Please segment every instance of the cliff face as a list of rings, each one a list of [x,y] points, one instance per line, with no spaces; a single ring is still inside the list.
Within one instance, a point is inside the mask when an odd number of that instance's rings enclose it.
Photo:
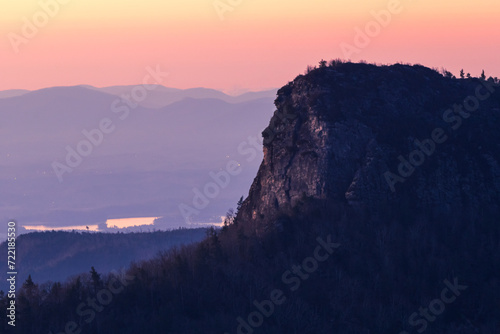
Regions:
[[[377,214],[384,207],[397,211],[410,211],[430,215],[473,216],[485,210],[496,212],[500,203],[500,85],[492,81],[482,81],[478,79],[451,79],[422,66],[393,65],[380,67],[372,65],[347,63],[331,67],[317,69],[304,76],[300,76],[279,91],[275,104],[277,109],[264,133],[264,159],[239,214],[241,220],[252,222],[257,225],[276,222],[281,216],[292,216],[300,203],[320,202],[340,205]],[[300,205],[301,209],[307,214],[308,206]]]

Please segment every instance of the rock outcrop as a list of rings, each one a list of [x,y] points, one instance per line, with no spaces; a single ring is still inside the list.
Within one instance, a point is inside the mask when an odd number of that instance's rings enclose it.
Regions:
[[[379,66],[364,64],[345,63],[317,69],[298,77],[280,90],[275,103],[277,109],[264,133],[264,159],[239,214],[239,219],[248,222],[249,226],[259,226],[276,222],[281,217],[292,216],[300,203],[323,202],[378,214],[384,207],[394,211],[418,212],[425,215],[468,216],[473,217],[485,211],[497,212],[500,202],[500,87],[496,80],[460,79],[446,77],[435,71],[419,65],[405,65]],[[307,215],[308,205],[300,205],[301,209]]]

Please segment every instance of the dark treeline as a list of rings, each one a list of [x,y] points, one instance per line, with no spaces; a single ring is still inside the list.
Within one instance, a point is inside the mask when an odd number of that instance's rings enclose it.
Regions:
[[[60,333],[69,328],[69,333],[174,333],[237,333],[241,324],[240,333],[399,333],[403,331],[447,334],[498,333],[500,306],[500,226],[495,216],[490,214],[469,218],[432,217],[423,215],[408,208],[393,208],[381,219],[336,209],[331,205],[318,205],[305,200],[297,207],[294,218],[284,217],[268,227],[267,232],[258,235],[245,227],[245,222],[231,220],[229,226],[220,230],[210,230],[203,242],[170,250],[150,260],[133,264],[126,272],[115,275],[103,275],[94,270],[62,283],[44,283],[27,280],[18,294],[16,332],[25,334]],[[315,256],[319,237],[326,241],[330,234],[332,242],[341,244],[324,262],[319,262],[307,277],[293,273],[295,265],[303,265],[304,259]],[[436,316],[419,315],[422,309],[428,309],[431,301],[441,298],[446,280],[466,287]],[[263,301],[270,300],[274,289],[283,290],[280,304],[265,308]],[[255,313],[253,320],[247,317],[257,310],[254,300],[264,306],[262,325]],[[99,295],[110,304],[104,306],[97,302],[93,313],[88,304]],[[310,212],[316,205],[315,215],[301,216],[304,207]],[[1,297],[0,307],[5,310],[7,298]],[[1,333],[6,333],[7,325],[3,321]],[[100,291],[114,289],[113,294]]]
[[[103,273],[129,266],[131,261],[149,259],[159,252],[174,246],[196,242],[204,239],[206,228],[198,229],[181,229],[169,231],[160,231],[145,233],[108,233],[52,231],[23,234],[18,237],[16,243],[16,265],[19,278],[25,280],[30,274],[33,280],[38,282],[53,281],[64,281],[71,275],[87,272],[92,265]],[[2,270],[0,274],[0,290],[7,290],[6,271]],[[0,257],[0,268],[7,268],[7,257]],[[0,245],[1,254],[7,254],[7,243],[5,242]]]

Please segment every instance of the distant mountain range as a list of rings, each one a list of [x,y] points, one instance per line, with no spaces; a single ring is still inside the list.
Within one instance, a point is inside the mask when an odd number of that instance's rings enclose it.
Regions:
[[[148,97],[143,101],[139,103],[142,106],[150,108],[160,108],[187,98],[200,99],[207,99],[205,98],[218,99],[230,103],[240,103],[262,98],[274,98],[278,89],[273,89],[254,92],[247,92],[239,95],[233,96],[217,90],[205,88],[201,88],[181,89],[173,88],[157,85],[156,88],[148,93]],[[130,85],[112,86],[99,88],[88,85],[80,85],[79,87],[85,88],[113,95],[120,96],[123,94],[130,94],[132,89],[137,86]],[[16,89],[0,91],[0,99],[12,97],[21,96],[31,92],[30,90]]]
[[[215,99],[230,103],[241,103],[263,98],[274,98],[276,95],[277,89],[268,90],[256,92],[250,92],[235,96],[228,95],[220,91],[212,89],[202,88],[183,89],[169,88],[162,86],[158,86],[158,88],[148,94],[148,98],[140,104],[145,107],[152,108],[160,108],[187,98],[198,99]],[[97,88],[90,86],[82,86],[87,88],[114,95],[120,96],[123,94],[130,94],[131,90],[134,86],[114,86],[101,88]]]
[[[178,207],[183,204],[193,207],[194,187],[201,189],[213,179],[208,175],[225,169],[228,162],[235,159],[242,169],[239,175],[232,177],[228,185],[220,189],[204,208],[191,216],[193,222],[218,222],[223,214],[246,192],[262,158],[260,147],[252,148],[248,141],[249,135],[260,141],[260,134],[274,110],[275,91],[248,93],[234,97],[215,90],[200,88],[182,90],[158,86],[154,91],[147,91],[146,99],[137,103],[130,97],[135,86],[120,86],[101,88],[85,86],[47,88],[35,91],[15,90],[0,92],[0,187],[0,220],[16,219],[20,225],[42,224],[52,226],[103,224],[106,219],[136,217],[165,217],[153,228],[173,228],[187,225]],[[109,133],[96,134],[103,121],[109,122]],[[67,152],[73,151],[82,153],[79,160]],[[66,160],[69,154],[74,167],[70,167]]]
[[[20,96],[30,92],[29,90],[15,89],[10,90],[0,91],[0,98],[6,98]]]

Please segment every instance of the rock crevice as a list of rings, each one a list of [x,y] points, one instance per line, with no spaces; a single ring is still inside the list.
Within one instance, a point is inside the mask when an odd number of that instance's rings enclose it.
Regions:
[[[406,65],[379,66],[364,64],[343,63],[332,67],[320,68],[297,78],[279,91],[275,103],[277,109],[264,133],[264,158],[257,175],[239,213],[239,218],[252,226],[271,223],[283,216],[292,216],[298,204],[307,201],[326,201],[376,213],[384,204],[398,209],[406,205],[425,214],[448,212],[473,214],[486,205],[497,209],[500,202],[499,158],[500,154],[500,86],[491,82],[486,86],[478,79],[453,79],[444,77],[437,72],[419,65],[410,66]],[[465,119],[456,109],[452,114],[445,112],[475,95],[479,86],[481,91],[494,90],[488,98],[480,101],[480,106]],[[402,157],[408,162],[414,150],[422,152],[424,162],[418,166],[411,166],[411,175],[402,176],[398,170]],[[416,142],[422,143],[432,137],[437,128],[447,139],[442,143],[437,143],[432,153],[424,152]],[[395,183],[392,190],[387,181],[387,171],[405,180]],[[421,153],[415,153],[413,159],[419,158]]]

